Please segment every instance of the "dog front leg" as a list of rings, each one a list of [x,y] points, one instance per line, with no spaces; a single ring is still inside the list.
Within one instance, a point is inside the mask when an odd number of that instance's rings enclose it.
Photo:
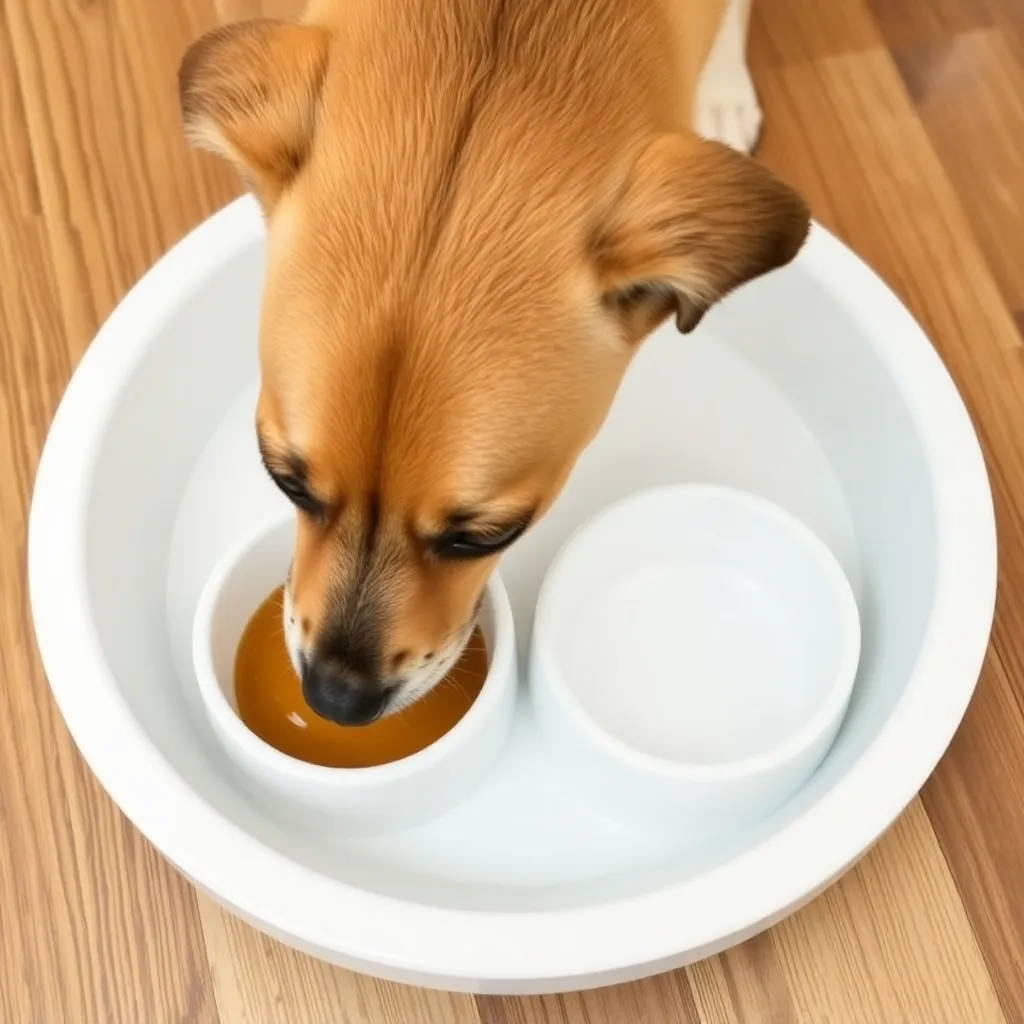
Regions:
[[[694,113],[694,126],[699,134],[726,144],[744,153],[750,153],[757,143],[762,121],[762,113],[746,59],[746,52],[751,0],[727,0],[718,29],[707,60],[698,79]]]

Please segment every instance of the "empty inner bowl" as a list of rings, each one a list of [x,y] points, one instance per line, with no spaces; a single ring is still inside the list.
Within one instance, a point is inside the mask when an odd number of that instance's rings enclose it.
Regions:
[[[689,815],[709,815],[714,822],[771,811],[820,764],[839,727],[853,688],[860,650],[859,611],[850,585],[829,549],[793,516],[764,499],[735,489],[712,486],[674,486],[646,490],[605,510],[574,535],[556,561],[542,589],[536,616],[531,685],[551,742],[599,802],[633,820],[638,814],[657,823],[701,825]]]
[[[833,720],[850,695],[859,649],[859,629],[854,597],[834,558],[809,531],[781,510],[753,496],[717,488],[674,488],[645,493],[616,506],[598,520],[559,566],[564,585],[555,588],[549,610],[562,676],[584,711],[604,730],[642,752],[684,763],[714,765],[755,758],[820,727],[821,719]]]

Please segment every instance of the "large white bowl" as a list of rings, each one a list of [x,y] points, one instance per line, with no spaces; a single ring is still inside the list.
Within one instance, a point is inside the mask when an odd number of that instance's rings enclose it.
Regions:
[[[85,355],[58,410],[40,464],[31,514],[28,557],[32,606],[43,662],[58,704],[88,764],[123,811],[168,859],[207,893],[272,935],[335,962],[385,977],[441,987],[511,992],[567,989],[614,982],[678,966],[751,935],[810,899],[865,852],[915,795],[948,745],[976,684],[991,625],[997,564],[990,493],[979,446],[958,394],[922,331],[884,284],[846,248],[818,226],[793,266],[739,290],[687,338],[667,328],[644,344],[599,438],[585,454],[559,503],[501,564],[522,650],[542,573],[568,533],[599,508],[636,489],[661,483],[703,481],[743,487],[777,502],[814,529],[831,548],[854,585],[862,613],[863,657],[845,724],[819,771],[790,802],[751,831],[709,847],[654,846],[585,813],[567,794],[522,710],[505,753],[476,793],[445,816],[391,840],[353,841],[314,820],[296,830],[235,787],[197,700],[188,642],[199,592],[212,567],[239,535],[282,506],[260,471],[251,427],[256,378],[255,343],[265,241],[258,207],[247,197],[210,219],[162,259],[117,308]]]
[[[812,775],[835,740],[852,693],[860,651],[859,615],[853,590],[832,553],[808,528],[775,504],[737,489],[705,485],[672,485],[643,490],[599,512],[567,542],[547,574],[537,601],[529,669],[530,700],[548,747],[582,796],[618,819],[654,832],[691,833],[741,826],[772,813]]]

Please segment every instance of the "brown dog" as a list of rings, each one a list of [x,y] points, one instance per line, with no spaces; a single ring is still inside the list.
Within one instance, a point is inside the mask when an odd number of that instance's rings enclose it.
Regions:
[[[196,43],[183,60],[180,77],[183,118],[192,139],[233,159],[267,212],[268,258],[260,337],[259,443],[269,472],[298,508],[297,538],[288,591],[286,633],[312,709],[339,722],[358,723],[403,706],[438,682],[466,644],[486,579],[502,551],[547,510],[601,423],[640,340],[671,314],[682,331],[692,331],[710,305],[732,289],[793,259],[810,222],[803,201],[760,166],[720,144],[699,140],[689,129],[695,83],[716,32],[718,12],[711,0],[313,0],[301,24],[241,23],[216,30]]]

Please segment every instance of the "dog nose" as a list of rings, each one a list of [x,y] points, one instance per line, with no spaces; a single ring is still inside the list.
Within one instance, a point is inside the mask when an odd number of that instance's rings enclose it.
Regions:
[[[310,708],[321,717],[341,725],[356,726],[369,724],[381,716],[390,700],[391,690],[378,683],[371,683],[347,673],[328,661],[314,658],[305,664],[302,679],[303,697]]]

